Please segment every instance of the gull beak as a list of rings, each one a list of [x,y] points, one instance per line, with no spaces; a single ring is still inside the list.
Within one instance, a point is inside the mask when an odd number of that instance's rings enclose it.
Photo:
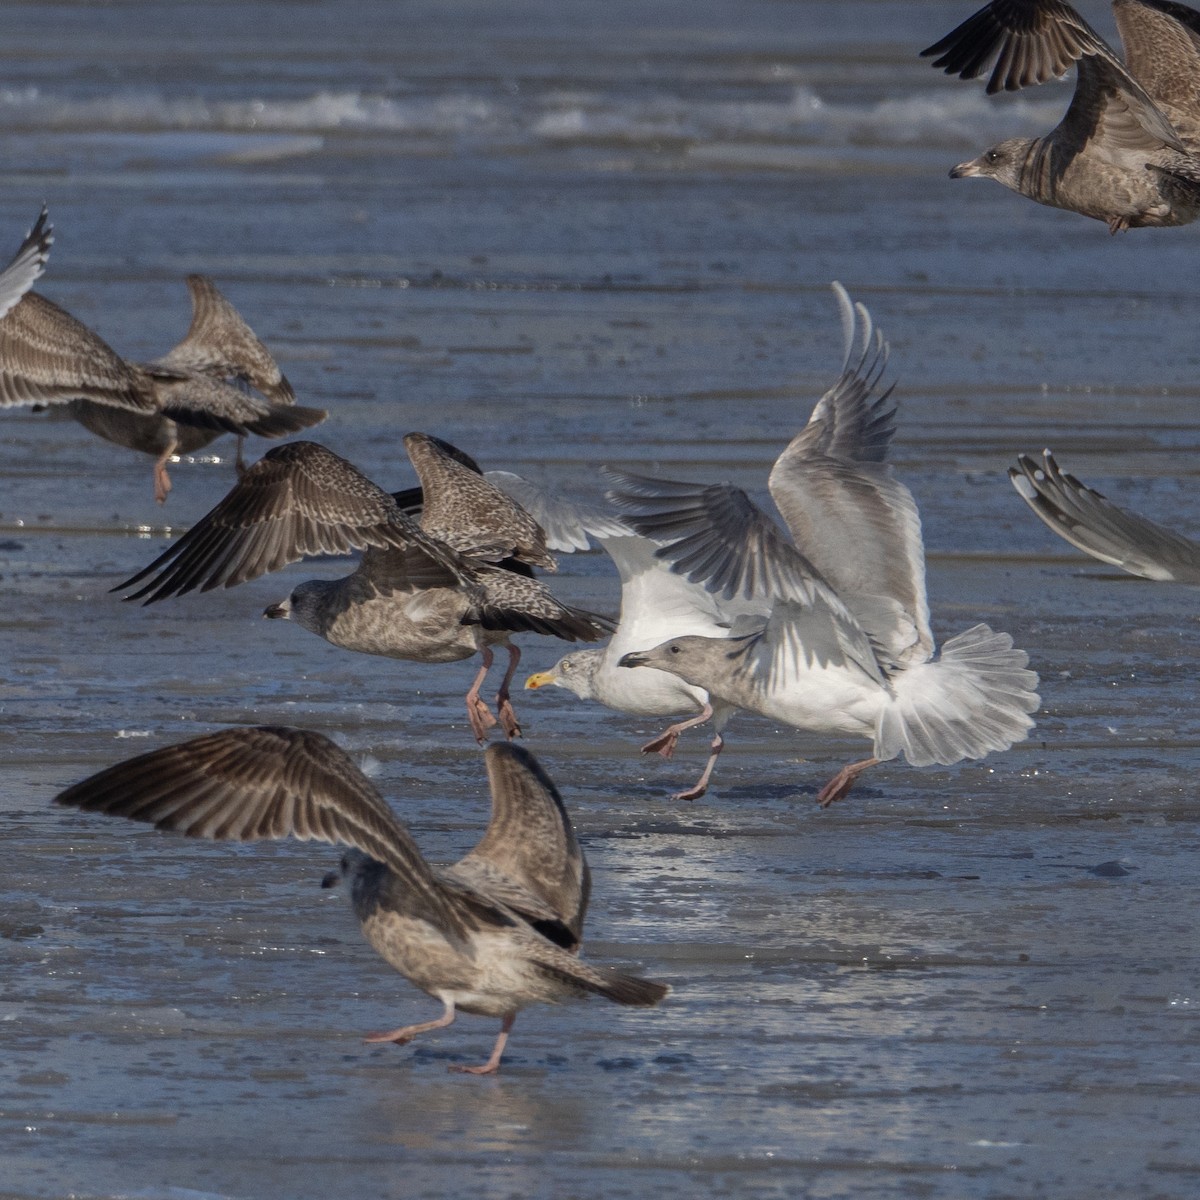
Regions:
[[[634,667],[648,665],[650,661],[645,653],[633,652],[626,654],[619,659],[617,665],[621,667]]]
[[[322,878],[320,887],[323,889],[327,889],[335,887],[341,882],[341,875],[339,871],[334,870],[325,874]]]
[[[956,179],[979,176],[978,159],[961,163],[952,168],[949,173],[950,179]]]
[[[525,681],[524,688],[528,690],[535,690],[542,687],[553,684],[555,680],[553,673],[549,671],[545,671],[532,674]]]
[[[263,612],[263,617],[271,619],[288,619],[290,614],[290,606],[287,601],[269,605]]]

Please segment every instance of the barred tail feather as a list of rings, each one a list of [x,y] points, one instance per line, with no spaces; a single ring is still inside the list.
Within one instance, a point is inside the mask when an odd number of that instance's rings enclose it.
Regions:
[[[1037,673],[1027,669],[1028,654],[1014,648],[1011,637],[979,624],[944,643],[939,658],[907,669],[893,680],[894,697],[877,717],[874,756],[884,761],[902,753],[912,765],[951,764],[966,759],[978,759],[1025,739],[1035,723],[1030,715],[1040,706]]]
[[[672,991],[669,985],[623,974],[613,969],[599,969],[563,951],[559,954],[544,953],[536,959],[538,968],[550,975],[566,982],[583,992],[596,994],[621,1005],[643,1007],[655,1006]]]

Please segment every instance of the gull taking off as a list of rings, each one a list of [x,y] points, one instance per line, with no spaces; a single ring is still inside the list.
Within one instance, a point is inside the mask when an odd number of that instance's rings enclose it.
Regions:
[[[864,769],[902,753],[915,766],[981,758],[1027,737],[1038,704],[1037,677],[1009,636],[979,624],[949,640],[935,659],[926,594],[921,521],[911,494],[883,462],[894,432],[896,408],[890,391],[874,397],[871,374],[851,386],[836,386],[818,402],[808,423],[775,462],[767,486],[795,542],[787,541],[775,523],[738,487],[681,483],[614,472],[612,498],[638,533],[666,543],[658,552],[678,572],[723,597],[757,597],[770,601],[769,617],[760,631],[734,638],[681,636],[621,658],[621,666],[667,670],[724,702],[814,732],[860,735],[873,741],[872,756],[842,768],[817,795],[823,807],[844,796]],[[869,315],[860,304],[851,311],[840,285],[834,285],[844,312],[856,312],[869,332]]]
[[[366,1042],[406,1044],[413,1036],[451,1025],[458,1010],[501,1019],[502,1026],[489,1059],[482,1066],[449,1068],[471,1074],[495,1073],[517,1014],[525,1006],[596,994],[622,1005],[654,1006],[670,991],[666,985],[593,967],[578,958],[590,886],[588,867],[556,788],[531,754],[508,744],[492,744],[484,755],[493,800],[491,820],[481,842],[454,866],[432,867],[372,784],[342,750],[321,734],[284,727],[237,727],[150,752],[111,767],[59,794],[56,804],[147,822],[192,836],[231,841],[292,837],[347,845],[339,870],[325,877],[323,887],[345,881],[365,937],[390,966],[444,1005],[440,1018],[366,1036]]]

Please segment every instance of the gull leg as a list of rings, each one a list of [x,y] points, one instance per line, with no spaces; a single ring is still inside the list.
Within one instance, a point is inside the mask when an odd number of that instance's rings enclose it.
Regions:
[[[717,732],[710,745],[710,755],[703,771],[696,784],[691,788],[673,795],[671,800],[696,800],[705,794],[709,782],[718,757],[723,749],[724,743],[722,735]]]
[[[247,468],[244,461],[244,452],[245,436],[238,434],[236,440],[236,446],[235,469],[239,478],[244,474]]]
[[[510,740],[522,736],[520,727],[510,700],[510,684],[516,672],[521,655],[520,648],[510,643],[507,647],[509,654],[509,663],[496,697],[496,713],[506,738]]]
[[[485,741],[486,731],[496,724],[496,719],[479,695],[480,688],[494,660],[494,656],[490,647],[482,646],[480,650],[482,658],[482,664],[471,687],[466,695],[466,703],[468,719],[475,738],[481,744]]]
[[[452,1072],[476,1075],[483,1075],[496,1073],[510,1032],[515,1021],[515,1012],[504,1017],[501,1030],[494,1045],[492,1053],[487,1062],[479,1066],[468,1067],[460,1066],[452,1066],[447,1068]]]
[[[817,802],[822,808],[826,808],[836,801],[845,797],[851,790],[859,775],[869,768],[880,763],[879,759],[872,757],[845,766],[822,788],[817,797]]]
[[[442,1016],[434,1020],[403,1027],[384,1033],[373,1033],[364,1036],[364,1043],[384,1043],[389,1042],[402,1045],[410,1041],[417,1034],[445,1027],[451,1024],[455,1018],[455,1007],[452,1001],[444,1001],[444,1011]]]
[[[166,466],[177,448],[179,442],[173,437],[168,446],[155,462],[154,469],[154,479],[155,499],[158,504],[164,504],[172,487],[167,471]]]
[[[696,716],[688,720],[674,724],[653,740],[645,744],[641,749],[642,753],[657,752],[666,759],[670,759],[681,732],[703,723],[711,718],[713,714],[711,703],[706,703],[702,711]]]

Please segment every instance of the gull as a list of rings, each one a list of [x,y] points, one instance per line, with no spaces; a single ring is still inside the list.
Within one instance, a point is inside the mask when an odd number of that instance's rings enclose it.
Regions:
[[[250,434],[275,438],[308,428],[326,419],[325,410],[296,405],[294,391],[264,346],[211,279],[197,274],[186,278],[194,311],[185,339],[164,356],[142,365],[124,360],[96,334],[50,300],[29,289],[40,273],[50,243],[45,211],[0,281],[0,406],[63,404],[74,419],[105,440],[154,456],[154,491],[156,502],[164,503],[171,488],[167,465],[175,454],[192,453],[228,431],[238,436],[238,463],[241,467],[241,439]],[[229,382],[241,380],[259,390],[258,397]],[[40,251],[30,240],[40,231],[46,240]]]
[[[403,441],[421,483],[420,523],[406,513],[395,495],[385,492],[346,460],[317,443],[298,441],[273,449],[247,470],[227,496],[144,569],[112,590],[119,591],[142,585],[126,599],[150,603],[192,591],[234,586],[312,555],[364,551],[358,569],[342,579],[305,581],[263,616],[290,620],[344,649],[427,663],[455,662],[480,654],[482,663],[465,699],[472,732],[479,742],[497,721],[508,738],[521,735],[508,691],[521,654],[508,635],[524,630],[571,640],[596,641],[612,628],[606,618],[561,604],[529,568],[556,568],[539,524],[518,504],[485,479],[470,458],[441,439],[412,432]],[[495,717],[479,694],[498,645],[506,647],[510,660],[497,695]],[[412,493],[399,493],[400,499],[411,504]]]
[[[936,659],[929,621],[920,520],[912,495],[883,462],[896,425],[891,389],[876,397],[867,381],[833,387],[817,404],[808,422],[775,462],[767,485],[795,543],[740,489],[728,484],[705,486],[610,472],[616,484],[610,496],[639,533],[666,543],[658,552],[677,572],[724,597],[764,597],[771,603],[764,628],[742,637],[679,636],[621,658],[619,666],[668,670],[725,702],[811,732],[853,734],[872,740],[873,756],[843,767],[820,792],[817,801],[824,807],[845,796],[864,769],[902,753],[915,766],[980,758],[1026,738],[1038,703],[1037,678],[1009,636],[980,623],[946,642]],[[865,325],[870,317],[860,304],[855,309]]]
[[[1092,557],[1141,578],[1200,585],[1200,544],[1139,515],[1123,510],[1073,476],[1062,471],[1051,452],[1044,449],[1041,464],[1029,455],[1019,455],[1018,466],[1008,471],[1013,486],[1037,516],[1055,533]]]
[[[1195,82],[1200,72],[1200,14],[1173,0],[1114,0],[1113,10],[1126,53],[1125,63],[1071,6],[1060,0],[994,0],[921,54],[936,57],[933,65],[966,80],[976,78],[995,61],[986,91],[1013,90],[1044,82],[1076,66],[1077,78],[1074,96],[1062,122],[1044,138],[1011,138],[950,170],[951,178],[986,177],[1043,204],[1073,211],[1106,222],[1112,234],[1133,227],[1183,225],[1200,216],[1200,101]]]
[[[517,1013],[526,1006],[594,994],[627,1006],[654,1006],[670,991],[667,985],[593,967],[577,958],[590,888],[589,870],[559,794],[532,754],[505,742],[489,745],[484,756],[491,792],[492,818],[479,845],[451,867],[430,866],[384,799],[344,751],[320,734],[291,727],[234,727],[143,754],[102,771],[56,796],[57,804],[145,822],[192,836],[239,842],[290,837],[348,846],[337,870],[324,878],[323,887],[345,881],[365,938],[389,965],[444,1006],[440,1018],[368,1035],[366,1042],[405,1044],[416,1035],[451,1025],[458,1010],[502,1019],[501,1029],[487,1063],[449,1070],[481,1075],[496,1073]]]

